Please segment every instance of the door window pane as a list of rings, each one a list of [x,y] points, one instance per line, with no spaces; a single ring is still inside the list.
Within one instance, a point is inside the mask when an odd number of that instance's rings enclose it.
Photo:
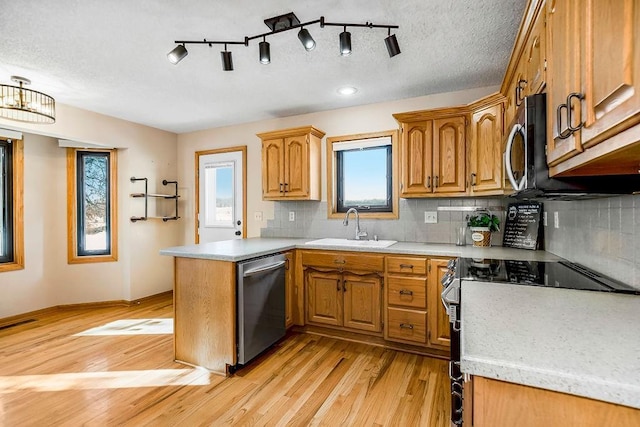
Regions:
[[[13,207],[12,203],[13,199],[12,170],[12,149],[10,141],[2,140],[0,143],[0,262],[13,262]]]
[[[205,227],[233,227],[234,215],[234,176],[235,162],[225,162],[208,165],[205,168],[206,191],[205,196]]]

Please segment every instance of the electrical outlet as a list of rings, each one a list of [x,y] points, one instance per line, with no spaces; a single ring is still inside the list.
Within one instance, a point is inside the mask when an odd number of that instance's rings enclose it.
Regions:
[[[263,220],[263,213],[261,211],[257,211],[255,212],[254,213],[254,220],[259,222]]]
[[[437,212],[435,211],[425,211],[424,214],[424,223],[437,223]]]
[[[547,217],[547,213],[545,210],[543,213],[543,223],[545,227],[548,225]]]
[[[559,212],[555,211],[554,214],[554,228],[559,228]]]
[[[289,221],[295,221],[295,213],[294,211],[290,211],[289,214]]]

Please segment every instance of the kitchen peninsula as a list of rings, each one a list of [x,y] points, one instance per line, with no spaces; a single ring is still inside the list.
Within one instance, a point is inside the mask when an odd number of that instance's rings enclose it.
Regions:
[[[174,310],[174,333],[175,359],[190,365],[200,366],[218,374],[229,375],[229,368],[237,364],[236,345],[236,263],[242,261],[275,253],[303,251],[322,251],[323,254],[336,251],[344,253],[391,255],[405,255],[443,259],[458,257],[505,259],[510,258],[538,261],[559,259],[555,255],[542,251],[528,251],[499,247],[484,248],[438,244],[400,242],[384,248],[316,244],[308,239],[268,238],[253,238],[167,248],[160,251],[162,255],[175,257]],[[287,288],[287,306],[294,312],[289,314],[292,318],[288,323],[303,326],[305,322],[305,286],[300,264],[296,257],[295,268],[296,274],[291,274]],[[444,356],[446,347],[435,348],[435,355]],[[439,298],[434,298],[434,307],[440,307]]]

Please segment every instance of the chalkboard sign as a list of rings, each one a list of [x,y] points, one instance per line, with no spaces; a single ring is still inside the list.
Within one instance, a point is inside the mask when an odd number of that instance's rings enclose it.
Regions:
[[[530,250],[543,249],[543,231],[540,225],[540,220],[542,212],[542,204],[538,202],[520,202],[509,204],[506,213],[506,217],[504,229],[503,246]]]

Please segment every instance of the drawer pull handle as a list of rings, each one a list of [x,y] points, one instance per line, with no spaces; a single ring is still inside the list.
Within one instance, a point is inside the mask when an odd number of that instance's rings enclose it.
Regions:
[[[347,262],[344,260],[339,260],[337,259],[333,261],[335,265],[336,264],[344,264]]]
[[[411,324],[401,323],[400,326],[401,329],[412,329],[415,327]]]
[[[403,290],[405,289],[399,291],[400,296],[401,295],[407,295],[411,296],[413,295],[413,291],[409,290]]]
[[[413,269],[414,266],[410,264],[400,264],[399,266],[402,270],[402,268],[406,268]]]

